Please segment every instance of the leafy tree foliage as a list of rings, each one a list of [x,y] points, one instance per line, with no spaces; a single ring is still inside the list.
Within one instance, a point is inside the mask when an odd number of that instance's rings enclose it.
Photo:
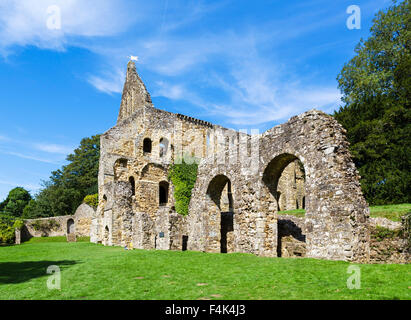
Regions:
[[[17,187],[10,191],[5,201],[0,204],[0,212],[6,215],[14,217],[21,217],[24,209],[29,202],[32,198],[29,192],[23,188]]]
[[[67,160],[69,164],[52,173],[49,181],[43,183],[43,188],[36,197],[35,202],[30,202],[24,212],[24,218],[32,218],[54,216],[69,215],[74,213],[77,208],[82,202],[85,196],[95,194],[98,190],[98,173],[100,150],[100,134],[89,138],[82,139],[79,147],[75,149],[73,154],[68,155]]]
[[[358,44],[355,50],[356,55],[344,66],[338,77],[339,87],[343,94],[343,101],[345,105],[333,115],[347,130],[347,135],[351,145],[351,153],[362,177],[361,182],[362,188],[366,198],[372,204],[383,204],[411,202],[410,186],[411,178],[410,162],[411,146],[411,113],[410,109],[411,87],[411,25],[410,4],[407,0],[400,3],[394,2],[392,6],[385,11],[380,11],[374,19],[369,39]]]

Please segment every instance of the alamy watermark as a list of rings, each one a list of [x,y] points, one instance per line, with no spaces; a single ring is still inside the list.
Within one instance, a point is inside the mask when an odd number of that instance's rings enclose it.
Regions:
[[[50,290],[61,290],[61,275],[60,268],[56,265],[52,265],[47,268],[47,274],[51,274],[50,275],[47,280],[47,288]]]
[[[47,16],[46,25],[49,30],[60,30],[61,28],[62,23],[61,16],[61,11],[60,7],[56,5],[52,5],[47,8]]]
[[[350,265],[347,269],[347,274],[352,274],[348,277],[347,282],[347,288],[351,290],[354,289],[361,289],[361,270],[359,266],[355,265]]]
[[[357,29],[361,29],[361,10],[359,6],[357,5],[349,5],[351,6],[347,7],[346,13],[351,15],[347,18],[346,25],[349,30]]]

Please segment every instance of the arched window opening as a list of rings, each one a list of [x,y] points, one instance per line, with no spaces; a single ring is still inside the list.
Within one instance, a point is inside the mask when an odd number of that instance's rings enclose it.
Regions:
[[[168,201],[168,197],[169,183],[164,181],[159,183],[159,204],[160,206],[164,206],[167,205]]]
[[[132,192],[132,196],[135,196],[135,181],[134,177],[130,177],[129,180],[129,184],[130,182]]]
[[[143,152],[146,153],[151,153],[152,149],[152,142],[150,138],[145,138],[143,142]]]
[[[160,157],[164,157],[167,153],[168,149],[168,140],[166,138],[162,138],[161,137],[159,146],[160,148],[159,155]]]

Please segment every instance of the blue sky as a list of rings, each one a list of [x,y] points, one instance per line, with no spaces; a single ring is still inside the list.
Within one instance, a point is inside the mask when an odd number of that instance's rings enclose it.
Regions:
[[[257,128],[262,131],[285,121],[292,116],[314,108],[330,113],[341,104],[336,78],[342,67],[354,55],[354,48],[361,38],[367,38],[374,14],[392,3],[386,0],[348,1],[337,0],[281,1],[256,0],[188,1],[168,0],[148,1],[104,0],[0,0],[0,106],[1,110],[0,141],[0,201],[6,197],[9,190],[17,186],[25,187],[35,194],[52,171],[64,165],[66,156],[79,144],[81,138],[104,132],[115,124],[119,107],[128,56],[135,55],[139,57],[137,69],[151,94],[156,107],[170,111],[185,114],[235,129]],[[347,9],[351,5],[358,5],[361,10],[361,29],[349,30],[346,25]],[[52,6],[58,6],[61,22],[59,29],[48,28],[48,21],[56,16],[56,11],[47,11]]]

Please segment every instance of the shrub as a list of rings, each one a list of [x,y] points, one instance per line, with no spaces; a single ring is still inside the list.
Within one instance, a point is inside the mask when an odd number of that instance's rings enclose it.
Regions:
[[[21,219],[15,219],[15,221],[13,225],[14,228],[17,229],[21,230],[22,229],[24,225],[24,221]]]
[[[10,244],[14,243],[15,237],[15,229],[14,224],[16,219],[15,218],[8,215],[6,215],[2,214],[1,216],[0,214],[0,243]]]
[[[84,198],[83,203],[85,203],[92,207],[97,208],[98,206],[98,194],[94,194],[92,195],[88,195]]]
[[[386,239],[392,239],[397,237],[401,235],[401,230],[391,230],[387,228],[379,226],[376,226],[376,227],[370,235],[378,241],[382,241]]]
[[[172,182],[174,186],[174,190],[175,206],[177,213],[184,215],[188,215],[188,209],[191,197],[191,193],[197,178],[198,164],[194,160],[192,164],[188,164],[183,160],[178,164],[173,164],[170,169],[169,178]]]
[[[32,223],[32,226],[35,231],[41,231],[46,232],[54,229],[55,230],[59,228],[60,228],[60,224],[56,221],[52,219],[48,220],[41,221],[43,220],[37,220]]]

